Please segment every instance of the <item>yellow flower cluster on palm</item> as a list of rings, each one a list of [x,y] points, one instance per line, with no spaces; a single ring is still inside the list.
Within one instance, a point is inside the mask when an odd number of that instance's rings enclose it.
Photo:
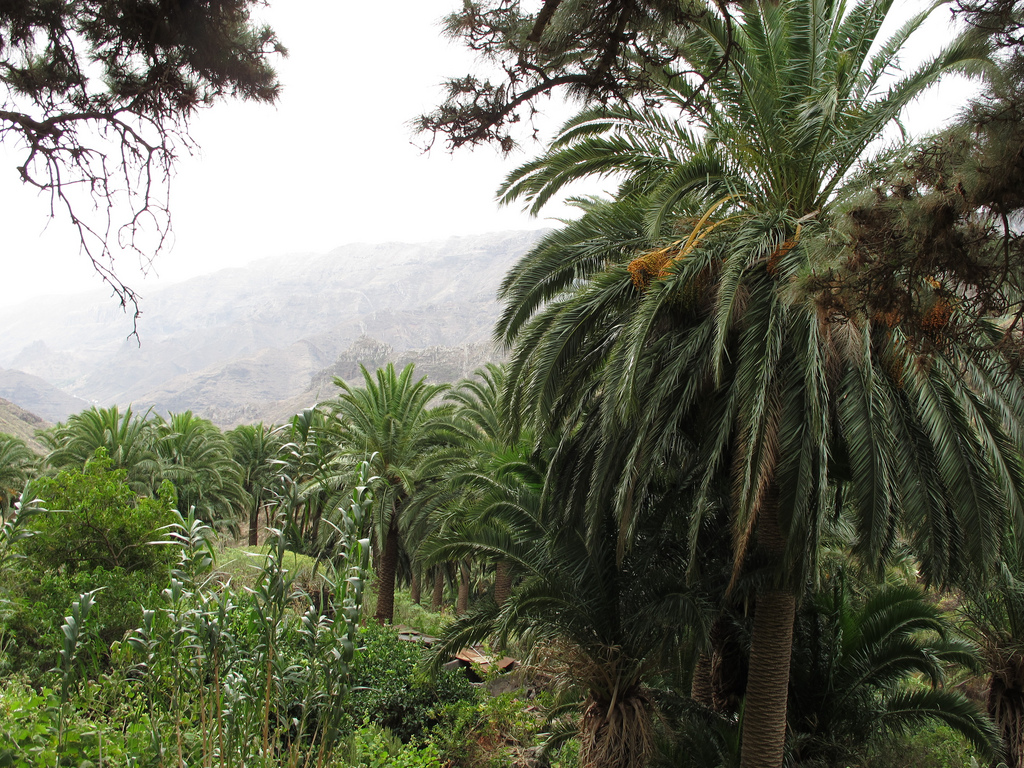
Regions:
[[[718,208],[735,196],[730,194],[713,204],[696,223],[685,241],[679,240],[666,247],[644,253],[634,259],[627,265],[627,269],[635,286],[640,290],[645,290],[654,279],[663,279],[667,276],[669,266],[675,261],[686,257],[716,228],[736,217],[729,217],[708,224],[709,219]]]

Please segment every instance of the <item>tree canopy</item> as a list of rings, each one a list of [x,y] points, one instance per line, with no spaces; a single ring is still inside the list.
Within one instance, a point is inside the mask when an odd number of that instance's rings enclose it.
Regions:
[[[914,16],[887,39],[878,37],[892,2],[819,3],[794,1],[743,5],[731,30],[713,12],[697,22],[679,50],[683,61],[705,78],[670,77],[655,91],[668,108],[656,111],[627,105],[587,109],[563,128],[547,153],[514,173],[503,188],[507,200],[525,197],[539,207],[570,180],[613,173],[624,179],[613,201],[582,200],[583,217],[546,237],[506,278],[498,337],[513,349],[506,395],[540,429],[554,429],[566,446],[591,431],[596,459],[573,495],[583,495],[596,521],[614,504],[627,542],[648,489],[669,467],[684,466],[696,491],[696,502],[676,512],[695,531],[706,525],[725,484],[729,489],[733,565],[730,593],[745,580],[756,585],[742,733],[741,766],[782,765],[786,745],[786,700],[795,610],[802,583],[813,576],[821,531],[839,496],[853,511],[862,553],[877,562],[890,553],[901,531],[919,547],[925,572],[942,581],[995,561],[1005,518],[1021,516],[1021,457],[1017,442],[1021,381],[1003,377],[1007,361],[990,347],[1001,332],[993,315],[976,319],[966,346],[945,331],[973,314],[945,272],[925,273],[907,287],[916,300],[913,316],[864,304],[846,313],[835,310],[836,289],[825,277],[854,271],[858,263],[841,231],[876,139],[914,97],[947,71],[976,71],[987,62],[985,38],[970,30],[921,65],[886,80],[883,76],[930,11]],[[709,71],[730,44],[736,46],[720,75]],[[708,95],[694,102],[695,89],[705,86]]]
[[[520,0],[469,0],[444,20],[446,35],[462,42],[494,70],[494,78],[472,73],[446,81],[446,98],[438,108],[416,120],[420,130],[435,137],[443,136],[452,148],[494,141],[507,153],[516,145],[512,127],[534,114],[541,98],[561,92],[585,102],[621,102],[637,96],[650,97],[649,88],[665,71],[678,75],[691,71],[679,54],[683,39],[692,26],[716,9],[729,29],[732,21],[728,2],[703,3],[690,0],[547,0],[538,11],[528,10]],[[717,73],[727,60],[731,46],[727,45],[711,67]]]
[[[0,78],[4,91],[0,101],[0,140],[22,153],[18,172],[23,182],[49,196],[51,217],[63,210],[78,233],[83,250],[125,306],[136,303],[135,293],[115,273],[113,238],[148,262],[163,245],[170,229],[169,184],[177,153],[192,146],[187,123],[197,110],[227,96],[272,103],[281,89],[269,58],[286,52],[271,28],[253,23],[249,15],[261,0],[105,0],[59,3],[46,0],[0,3]]]

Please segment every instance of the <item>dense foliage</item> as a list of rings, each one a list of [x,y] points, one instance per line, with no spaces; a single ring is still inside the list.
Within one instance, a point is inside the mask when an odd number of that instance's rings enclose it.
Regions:
[[[0,441],[0,675],[0,763],[300,766],[578,766],[582,768],[843,766],[963,768],[975,761],[1024,766],[1024,618],[1020,539],[1024,524],[1024,369],[1020,364],[1019,162],[1020,8],[998,0],[959,6],[973,26],[915,70],[892,73],[895,57],[928,15],[914,17],[885,42],[879,38],[891,1],[746,3],[738,5],[554,1],[532,15],[514,3],[468,3],[449,28],[507,65],[509,91],[472,80],[452,88],[453,110],[429,125],[459,143],[494,138],[535,95],[562,84],[597,102],[568,123],[545,153],[510,175],[501,194],[540,207],[575,179],[613,174],[621,184],[611,198],[576,200],[581,216],[546,236],[506,277],[498,336],[512,351],[508,368],[493,365],[452,386],[426,383],[412,368],[371,371],[281,427],[241,426],[227,435],[199,416],[91,408],[41,436],[51,453],[37,461],[15,440]],[[987,73],[985,93],[948,132],[877,152],[880,133],[917,94],[948,72]],[[468,671],[443,668],[455,654],[476,661]],[[248,548],[226,551],[243,520]],[[432,581],[431,609],[418,605]]]

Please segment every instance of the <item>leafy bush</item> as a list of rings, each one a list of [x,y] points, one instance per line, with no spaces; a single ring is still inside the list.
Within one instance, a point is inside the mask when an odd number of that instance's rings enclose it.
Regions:
[[[58,695],[48,687],[36,692],[21,679],[13,678],[5,681],[5,686],[0,689],[0,766],[15,768],[33,768],[44,765],[149,765],[144,756],[148,753],[148,722],[142,721],[126,728],[110,719],[74,716],[64,723],[62,731],[58,726],[60,704]]]
[[[363,630],[360,641],[365,650],[361,653],[351,701],[351,710],[356,723],[367,720],[388,728],[404,742],[423,734],[438,721],[438,710],[442,705],[464,700],[475,700],[478,691],[461,671],[444,671],[430,680],[418,670],[422,651],[417,644],[401,641],[392,628],[369,624]]]
[[[349,748],[338,764],[349,768],[441,768],[442,764],[438,750],[431,744],[405,743],[388,729],[365,721],[362,726],[354,732],[349,742]]]
[[[899,739],[878,743],[871,751],[864,764],[865,768],[969,768],[973,759],[979,756],[963,736],[946,725],[937,723],[923,726]],[[990,763],[983,759],[979,761],[983,766]]]
[[[81,571],[71,574],[62,571],[35,573],[33,568],[10,574],[9,603],[0,620],[0,626],[5,636],[5,643],[0,652],[5,652],[6,659],[0,660],[0,672],[5,667],[24,673],[37,683],[55,665],[62,640],[61,623],[72,602],[82,593],[100,589],[92,623],[99,644],[94,651],[98,657],[104,658],[112,642],[119,641],[142,621],[142,604],[154,601],[164,580],[148,573],[130,573],[120,568],[109,570],[97,567],[90,571]]]
[[[176,502],[173,486],[165,482],[157,499],[141,498],[128,484],[126,470],[114,470],[103,449],[81,471],[62,471],[55,477],[45,477],[32,482],[24,496],[37,502],[27,523],[35,534],[21,544],[32,569],[37,571],[60,570],[72,573],[100,568],[111,570],[119,568],[129,572],[163,572],[176,555],[169,547],[151,544],[160,539],[160,530],[175,521],[172,508]]]
[[[444,706],[438,713],[443,722],[432,730],[431,739],[450,768],[477,768],[483,766],[497,768],[522,762],[523,755],[535,747],[546,721],[539,708],[533,707],[516,692],[510,692],[493,697],[483,697],[475,701],[462,701]],[[573,765],[574,753],[571,747],[566,753],[566,766]]]
[[[62,639],[60,625],[72,601],[85,592],[100,589],[92,627],[101,645],[93,655],[104,657],[110,644],[141,623],[142,607],[165,584],[176,553],[172,546],[151,543],[162,538],[163,528],[175,520],[173,487],[166,483],[159,499],[142,498],[127,484],[125,470],[112,470],[110,461],[101,449],[83,471],[62,471],[56,476],[33,481],[25,496],[34,500],[20,513],[19,526],[32,532],[17,542],[16,550],[21,556],[0,572],[0,591],[6,601],[0,620],[0,631],[4,638],[0,666],[24,672],[37,684],[54,664]]]

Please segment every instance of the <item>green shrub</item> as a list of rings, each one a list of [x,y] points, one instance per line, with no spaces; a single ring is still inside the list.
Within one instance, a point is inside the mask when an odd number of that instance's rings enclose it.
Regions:
[[[886,741],[876,746],[870,751],[863,768],[969,768],[972,758],[977,758],[977,754],[963,736],[943,724],[931,724],[917,729],[901,738]],[[979,759],[980,764],[987,765],[987,760]]]
[[[361,643],[364,649],[360,656],[350,705],[355,722],[370,721],[387,728],[404,741],[424,734],[427,729],[438,722],[438,710],[442,705],[464,700],[475,700],[478,691],[461,671],[444,671],[431,680],[420,672],[421,649],[418,645],[400,640],[392,628],[369,624],[362,630]]]
[[[167,575],[159,578],[149,573],[130,573],[120,568],[109,570],[98,567],[90,571],[81,571],[70,574],[62,570],[37,572],[30,568],[8,574],[8,603],[0,619],[0,623],[5,639],[4,647],[0,649],[0,671],[22,672],[38,683],[55,664],[62,641],[61,624],[72,602],[82,593],[101,588],[96,599],[97,604],[91,623],[99,642],[95,652],[99,658],[105,658],[111,643],[119,641],[142,621],[142,604],[153,602]]]
[[[161,539],[161,528],[174,522],[173,506],[176,502],[173,486],[164,482],[158,499],[142,498],[126,483],[126,470],[111,470],[111,463],[101,449],[82,471],[62,471],[55,477],[45,477],[32,482],[24,495],[37,501],[39,509],[31,513],[27,524],[35,533],[21,544],[34,571],[61,570],[71,573],[102,568],[110,570],[119,568],[129,572],[161,572],[174,561],[175,553],[172,548],[150,543]]]
[[[348,768],[441,768],[442,764],[441,758],[434,744],[405,743],[388,729],[369,722],[364,722],[362,726],[353,733],[350,739],[347,754],[341,756],[341,761],[336,760],[334,764]]]
[[[6,679],[0,690],[0,766],[15,768],[33,768],[46,765],[114,765],[149,766],[153,761],[145,760],[148,753],[148,723],[144,720],[128,727],[102,717],[85,718],[77,714],[65,723],[62,739],[58,740],[58,725],[59,698],[49,687],[36,692],[21,678]]]
[[[138,625],[142,617],[141,603],[151,601],[165,583],[177,553],[175,547],[152,543],[163,538],[163,528],[175,520],[173,487],[165,483],[159,499],[142,498],[127,484],[125,470],[114,470],[101,449],[82,471],[67,471],[32,482],[25,496],[34,500],[21,514],[18,525],[32,534],[18,540],[14,551],[22,557],[11,559],[0,573],[0,596],[5,600],[0,615],[0,670],[22,671],[38,684],[55,662],[62,639],[60,626],[71,604],[80,594],[99,589],[92,627],[99,643],[93,655],[105,658],[110,644]]]
[[[496,696],[486,696],[474,701],[462,701],[444,706],[438,713],[441,723],[431,731],[431,739],[450,768],[498,768],[522,762],[522,756],[528,751],[538,747],[547,724],[543,709],[536,702],[524,699],[521,691],[513,691]],[[571,748],[566,754],[565,766],[574,766]]]

